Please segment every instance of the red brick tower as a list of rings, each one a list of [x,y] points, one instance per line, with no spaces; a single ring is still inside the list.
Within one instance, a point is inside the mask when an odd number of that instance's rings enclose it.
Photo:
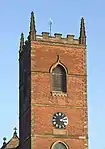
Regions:
[[[86,39],[84,21],[83,17],[81,20],[80,35],[79,39],[75,39],[73,35],[68,35],[63,39],[61,34],[55,33],[54,36],[49,36],[49,33],[43,31],[42,35],[36,35],[35,23],[34,18],[34,14],[32,11],[31,15],[30,28],[28,39],[24,43],[24,37],[23,32],[21,35],[19,57],[19,73],[20,77],[19,82],[19,95],[20,107],[19,111],[20,140],[20,149],[83,149],[88,149],[88,132],[87,99],[87,83],[86,60]]]

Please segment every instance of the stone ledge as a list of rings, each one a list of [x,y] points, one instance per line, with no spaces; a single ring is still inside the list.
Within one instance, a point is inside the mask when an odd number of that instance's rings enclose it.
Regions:
[[[64,96],[62,97],[66,96],[67,98],[67,93],[66,93],[59,91],[52,91],[51,94],[53,96]]]
[[[53,129],[53,134],[56,135],[68,135],[68,131],[64,129]]]

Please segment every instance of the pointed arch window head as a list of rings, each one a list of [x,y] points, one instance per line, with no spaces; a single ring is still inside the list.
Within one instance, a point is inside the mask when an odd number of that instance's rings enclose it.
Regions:
[[[53,67],[52,74],[52,90],[55,91],[66,93],[66,89],[67,91],[66,87],[67,89],[66,85],[67,85],[66,81],[67,83],[66,78],[66,72],[63,66],[59,64],[54,68]]]
[[[67,149],[65,145],[63,143],[59,142],[60,143],[55,144],[54,149]]]

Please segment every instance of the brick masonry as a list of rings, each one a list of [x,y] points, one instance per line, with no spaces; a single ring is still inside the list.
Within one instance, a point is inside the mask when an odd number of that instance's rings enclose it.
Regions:
[[[53,144],[57,141],[65,143],[68,149],[70,148],[73,149],[77,148],[80,149],[87,149],[88,145],[88,125],[87,90],[87,82],[86,59],[86,46],[79,43],[79,39],[74,39],[74,36],[72,35],[65,39],[61,38],[61,35],[57,34],[53,37],[49,37],[47,33],[43,33],[42,36],[36,36],[36,40],[28,40],[25,45],[23,51],[21,51],[19,59],[20,76],[19,89],[20,101],[19,99],[20,107],[20,111],[19,115],[20,121],[19,120],[20,126],[20,149],[43,149],[53,149]],[[65,94],[61,93],[57,94],[52,92],[52,78],[51,69],[57,62],[57,57],[59,54],[59,62],[63,65],[67,71],[67,93]],[[52,117],[55,112],[63,112],[68,116],[69,123],[65,129],[58,130],[53,127],[52,122]],[[23,87],[24,89],[24,72],[23,74],[24,69],[27,73],[27,92],[24,98],[23,96],[24,92]]]

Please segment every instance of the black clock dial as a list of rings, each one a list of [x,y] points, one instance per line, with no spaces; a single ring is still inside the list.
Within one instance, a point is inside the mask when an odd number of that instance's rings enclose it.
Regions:
[[[68,119],[66,115],[65,114],[61,112],[58,112],[54,114],[52,120],[52,124],[53,122],[54,127],[59,128],[65,128],[68,123]]]

